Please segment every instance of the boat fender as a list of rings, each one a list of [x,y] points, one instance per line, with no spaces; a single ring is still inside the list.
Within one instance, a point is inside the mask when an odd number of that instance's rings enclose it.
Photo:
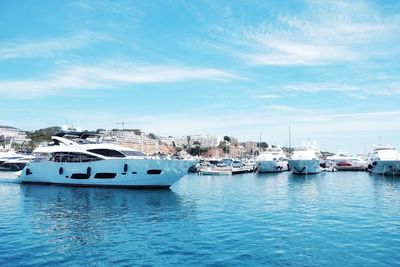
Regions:
[[[27,168],[25,173],[26,173],[27,176],[31,174],[32,174],[32,173],[29,168]]]
[[[90,175],[91,173],[91,167],[88,167],[87,170],[87,175]]]
[[[60,175],[63,174],[63,170],[64,172],[63,167],[60,167],[59,169],[59,173]]]
[[[125,171],[123,172],[127,172],[128,168],[128,164],[124,164],[123,170]]]

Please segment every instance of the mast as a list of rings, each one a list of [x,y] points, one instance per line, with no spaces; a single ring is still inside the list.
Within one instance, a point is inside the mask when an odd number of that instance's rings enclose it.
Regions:
[[[288,134],[289,140],[289,153],[291,153],[291,128],[289,125],[289,130]]]

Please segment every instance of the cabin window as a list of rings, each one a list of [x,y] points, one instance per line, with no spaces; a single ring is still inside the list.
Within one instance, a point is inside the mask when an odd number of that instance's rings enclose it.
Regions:
[[[91,174],[83,173],[75,173],[71,175],[71,179],[89,179],[90,175]]]
[[[123,150],[124,151],[120,151],[127,156],[146,156],[146,154],[143,154],[145,153],[139,151],[135,151]]]
[[[83,162],[88,162],[102,160],[102,159],[92,155],[76,152],[55,152],[57,153],[53,153],[51,160],[55,162],[76,162],[74,163]]]
[[[116,150],[108,149],[91,149],[87,151],[93,153],[108,157],[115,157],[124,158],[125,156],[124,154]]]
[[[110,179],[115,178],[116,174],[117,173],[96,173],[94,177],[94,178],[101,179]]]
[[[162,170],[154,169],[150,169],[152,170],[148,170],[147,173],[148,174],[150,175],[154,175],[161,174]]]

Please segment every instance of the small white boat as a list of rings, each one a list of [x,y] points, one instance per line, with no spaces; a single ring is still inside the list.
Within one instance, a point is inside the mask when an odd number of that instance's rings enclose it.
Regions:
[[[240,174],[250,172],[252,171],[252,169],[245,165],[242,161],[229,159],[223,159],[221,160],[213,163],[216,163],[212,165],[210,161],[199,169],[199,173],[205,175],[229,175]]]
[[[365,159],[361,157],[348,155],[347,153],[339,152],[332,156],[327,157],[326,160],[329,165],[339,171],[364,171],[366,170],[368,165],[368,161]]]
[[[206,166],[200,168],[199,173],[202,175],[232,175],[232,168],[228,167],[207,166]]]
[[[155,158],[148,157],[142,152],[111,144],[93,143],[88,142],[86,138],[94,135],[87,133],[81,134],[77,140],[69,140],[62,135],[52,137],[53,142],[51,146],[37,148],[34,152],[35,159],[26,165],[19,178],[20,183],[34,183],[85,186],[130,187],[147,187],[168,188],[175,183],[187,173],[189,167],[195,164],[195,161],[187,160],[175,160]]]
[[[315,143],[307,142],[302,146],[294,150],[292,154],[290,159],[288,160],[289,166],[293,174],[316,174],[325,170],[320,166],[322,159],[322,155],[316,147]]]
[[[257,171],[260,173],[270,173],[286,171],[288,170],[288,162],[285,154],[281,148],[272,146],[266,149],[266,151],[262,152],[257,158],[256,165],[257,163]]]
[[[371,164],[368,165],[368,170],[373,173],[384,175],[391,175],[396,176],[400,175],[400,152],[393,147],[389,145],[384,145],[381,144],[377,145],[372,145],[373,151],[371,157]]]

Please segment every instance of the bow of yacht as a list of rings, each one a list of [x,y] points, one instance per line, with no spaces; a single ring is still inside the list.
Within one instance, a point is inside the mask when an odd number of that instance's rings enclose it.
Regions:
[[[294,150],[292,154],[290,159],[288,160],[291,171],[295,174],[314,174],[322,172],[324,169],[320,166],[322,158],[322,154],[320,152],[316,147],[315,143],[307,142],[302,146]]]
[[[371,157],[371,164],[368,165],[368,170],[373,173],[384,175],[396,175],[396,176],[400,175],[400,152],[395,148],[389,145],[384,145],[381,144],[372,146],[373,150]]]
[[[269,147],[257,157],[257,162],[256,160],[257,168],[258,172],[263,173],[268,173],[286,171],[288,170],[288,164],[286,156],[282,149],[279,147],[271,147],[273,146]]]

